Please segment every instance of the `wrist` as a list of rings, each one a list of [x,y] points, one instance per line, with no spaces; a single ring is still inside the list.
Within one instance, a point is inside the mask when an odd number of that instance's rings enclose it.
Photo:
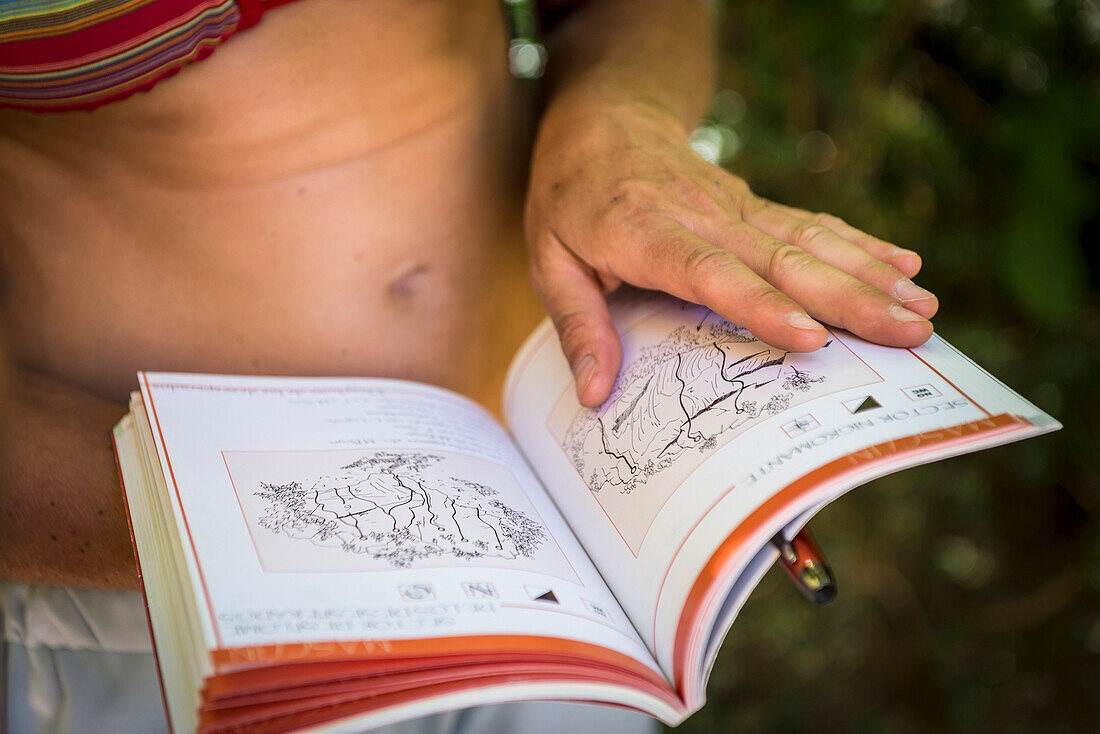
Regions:
[[[696,113],[689,105],[680,103],[658,90],[650,91],[639,85],[607,79],[591,79],[560,89],[553,94],[544,112],[543,119],[558,117],[570,118],[582,122],[596,122],[607,117],[634,117],[642,120],[659,121],[686,138],[690,127],[694,125]]]
[[[655,138],[678,145],[686,143],[690,133],[688,125],[665,101],[637,93],[621,92],[604,87],[600,88],[574,89],[557,94],[547,106],[540,120],[535,149],[536,156],[544,148],[565,145],[575,148],[590,143],[602,146],[615,143],[624,139]]]

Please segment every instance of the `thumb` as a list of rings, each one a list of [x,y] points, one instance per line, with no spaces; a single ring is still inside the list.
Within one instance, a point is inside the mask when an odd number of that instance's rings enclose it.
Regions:
[[[585,407],[595,407],[603,403],[611,393],[622,360],[620,340],[611,319],[604,295],[594,272],[579,260],[553,235],[549,235],[553,242],[544,243],[539,254],[532,257],[532,281],[557,330],[563,351],[573,373],[578,399]]]

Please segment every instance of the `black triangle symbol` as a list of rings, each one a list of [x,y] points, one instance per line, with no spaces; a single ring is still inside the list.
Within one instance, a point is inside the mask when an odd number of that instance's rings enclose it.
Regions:
[[[552,590],[548,590],[543,593],[535,597],[535,600],[540,601],[558,604],[560,603]]]
[[[855,410],[854,413],[858,413],[873,409],[882,407],[880,403],[869,395]]]

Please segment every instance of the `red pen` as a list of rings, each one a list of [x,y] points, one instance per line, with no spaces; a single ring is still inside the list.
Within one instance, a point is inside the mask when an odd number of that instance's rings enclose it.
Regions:
[[[787,573],[807,598],[820,604],[827,603],[836,597],[837,590],[833,576],[826,560],[808,528],[804,527],[801,531],[789,540],[781,533],[774,536],[771,542],[779,551],[782,564]]]

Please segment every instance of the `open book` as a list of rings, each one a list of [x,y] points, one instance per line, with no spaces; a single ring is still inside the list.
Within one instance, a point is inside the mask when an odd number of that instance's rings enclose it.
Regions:
[[[1060,425],[937,337],[918,349],[881,348],[837,330],[819,352],[795,355],[769,346],[705,309],[662,296],[630,291],[612,305],[624,346],[624,366],[610,399],[597,410],[581,408],[552,325],[544,322],[515,357],[505,389],[506,428],[475,403],[451,392],[417,383],[384,379],[290,378],[141,373],[129,414],[115,427],[114,436],[170,722],[175,731],[351,731],[470,705],[531,699],[597,702],[632,707],[675,725],[703,705],[706,681],[723,637],[749,593],[778,555],[768,542],[779,530],[796,531],[821,507],[856,485],[902,468],[1055,430]]]

